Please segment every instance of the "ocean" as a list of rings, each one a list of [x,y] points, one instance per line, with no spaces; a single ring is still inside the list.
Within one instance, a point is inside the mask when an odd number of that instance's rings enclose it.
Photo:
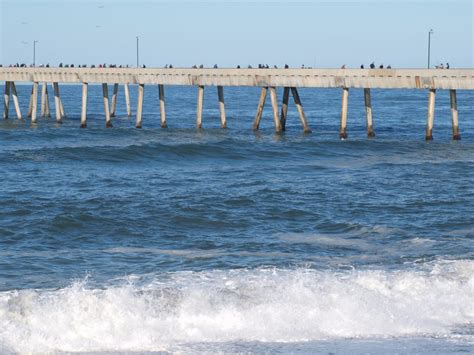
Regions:
[[[457,92],[462,141],[452,141],[449,92],[438,90],[433,142],[424,141],[428,96],[425,90],[371,90],[376,138],[366,139],[363,89],[349,91],[348,140],[340,141],[338,132],[341,103],[340,89],[300,89],[300,94],[313,134],[303,134],[295,107],[290,99],[286,133],[275,135],[269,99],[258,133],[251,130],[259,97],[258,88],[225,88],[228,129],[221,130],[216,88],[206,87],[202,130],[195,129],[196,87],[165,87],[168,129],[160,129],[158,87],[145,86],[143,129],[134,129],[134,118],[127,118],[122,87],[112,128],[106,130],[100,86],[89,85],[88,129],[80,129],[81,86],[63,85],[61,91],[67,117],[62,125],[55,123],[53,99],[49,96],[54,118],[38,118],[38,125],[31,127],[29,119],[16,120],[11,106],[11,119],[0,121],[0,353],[55,352],[272,353],[323,353],[327,354],[382,353],[474,353],[474,92]],[[22,113],[26,114],[31,86],[18,85]],[[136,87],[130,88],[135,109]]]

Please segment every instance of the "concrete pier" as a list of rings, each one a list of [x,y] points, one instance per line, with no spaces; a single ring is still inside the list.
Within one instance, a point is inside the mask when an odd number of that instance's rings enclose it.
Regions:
[[[142,117],[143,109],[144,95],[145,85],[143,84],[139,84],[138,89],[138,100],[137,104],[136,123],[136,128],[142,128]]]
[[[8,82],[5,82],[4,99],[4,108],[3,117],[4,119],[8,119],[9,117],[9,111],[10,93],[10,82],[6,81]]]
[[[161,128],[167,128],[166,116],[165,105],[165,97],[164,86],[162,85],[158,85],[159,92],[160,110],[160,118],[161,124],[160,122]]]
[[[288,106],[290,89],[289,87],[285,87],[283,93],[282,105],[280,123],[281,121],[281,127],[284,132],[286,129],[286,119],[288,110]]]
[[[450,101],[451,105],[452,121],[452,134],[453,140],[460,140],[461,138],[459,130],[458,119],[457,98],[456,90],[450,90]]]
[[[31,104],[31,123],[34,124],[36,123],[37,119],[37,115],[38,95],[38,82],[34,82],[33,85],[32,95]]]
[[[227,129],[227,122],[225,109],[224,94],[224,90],[222,86],[218,86],[217,89],[218,93],[219,107],[220,112],[221,128],[225,129],[226,127]]]
[[[49,103],[49,99],[48,92],[47,83],[44,82],[42,85],[41,104],[41,116],[44,117],[51,117]]]
[[[300,120],[303,127],[304,133],[310,133],[312,132],[308,125],[303,108],[299,95],[298,90],[295,88],[291,88],[292,95],[298,112],[299,114]]]
[[[59,86],[58,82],[53,82],[53,88],[55,100],[55,108],[56,120],[58,123],[62,122],[63,115],[63,111],[60,96]]]
[[[111,106],[111,113],[110,111],[111,117],[115,117],[116,116],[116,112],[117,98],[118,94],[119,84],[115,83],[113,88],[113,92]]]
[[[34,124],[36,122],[38,93],[38,83],[53,83],[56,111],[56,118],[59,123],[65,116],[64,109],[59,93],[59,83],[79,83],[84,84],[99,83],[103,85],[104,104],[107,127],[111,127],[110,117],[116,114],[117,97],[119,85],[123,85],[128,116],[131,116],[131,111],[129,85],[138,85],[137,128],[142,126],[143,95],[144,85],[158,85],[160,101],[161,127],[167,127],[164,98],[164,85],[184,85],[197,87],[198,93],[196,124],[197,128],[202,128],[202,112],[205,86],[216,86],[218,92],[221,127],[228,127],[224,99],[224,87],[248,86],[261,87],[261,92],[253,127],[258,130],[269,89],[276,133],[286,129],[289,95],[291,91],[305,132],[310,132],[298,92],[298,88],[339,88],[343,90],[341,104],[341,118],[339,136],[343,139],[347,138],[348,93],[350,89],[364,89],[364,95],[368,137],[374,137],[371,95],[371,89],[377,88],[388,89],[414,89],[429,91],[427,126],[425,134],[426,139],[432,139],[436,90],[450,90],[453,131],[453,139],[460,139],[456,93],[460,90],[474,90],[474,69],[300,69],[222,69],[168,68],[164,69],[148,68],[11,68],[2,67],[0,71],[0,81],[5,82],[4,105],[4,117],[8,117],[9,111],[10,96],[16,82],[31,82],[33,85],[28,114]],[[281,111],[278,110],[277,88],[283,88],[283,94]],[[43,88],[42,95],[42,115],[47,114],[46,95]],[[85,124],[87,103],[83,103],[81,114],[81,127]],[[109,107],[108,84],[114,84],[112,104]],[[17,104],[17,116],[22,117]],[[83,100],[88,98],[83,92]],[[14,103],[19,98],[14,95]]]
[[[348,106],[348,102],[349,88],[343,88],[342,102],[341,117],[339,134],[339,138],[342,139],[347,139],[348,135],[347,134],[347,122]]]
[[[366,112],[367,133],[367,136],[370,138],[375,137],[374,129],[373,128],[372,111],[371,94],[370,89],[365,88],[364,91],[365,110]]]
[[[106,128],[111,128],[112,126],[110,113],[109,98],[108,84],[107,83],[103,83],[102,85],[103,99],[104,103],[105,123]]]
[[[432,132],[434,123],[435,105],[436,90],[435,89],[431,89],[430,88],[429,93],[428,113],[427,120],[426,134],[425,137],[427,141],[428,141],[433,139],[433,135]]]
[[[17,119],[21,119],[22,117],[22,116],[20,108],[18,96],[15,83],[14,82],[10,82],[10,84],[11,92],[15,109],[16,113]]]
[[[132,114],[131,109],[130,99],[129,84],[127,83],[128,84],[124,84],[124,92],[126,105],[127,115],[129,117],[131,117]]]
[[[83,83],[82,86],[82,97],[81,116],[81,128],[86,128],[87,126],[87,109],[88,89],[88,83]]]
[[[202,127],[202,114],[203,110],[204,90],[204,86],[198,86],[197,108],[196,121],[196,127],[199,129],[203,128]]]

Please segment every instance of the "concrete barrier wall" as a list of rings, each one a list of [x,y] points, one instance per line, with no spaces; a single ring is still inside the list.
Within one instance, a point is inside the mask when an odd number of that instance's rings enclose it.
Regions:
[[[188,69],[122,68],[0,68],[0,81],[25,82],[89,83],[151,84],[201,86],[246,86],[269,87],[360,88],[441,89],[474,90],[474,69]]]

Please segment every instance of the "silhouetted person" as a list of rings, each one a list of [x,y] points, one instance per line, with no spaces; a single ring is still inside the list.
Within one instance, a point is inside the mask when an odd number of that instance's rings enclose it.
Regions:
[[[385,68],[384,67],[382,63],[379,67],[381,69]]]
[[[170,63],[169,68],[172,69],[173,67],[172,63],[171,65]]]
[[[240,69],[241,68],[240,65],[237,65],[237,69]]]
[[[62,62],[59,64],[59,68],[62,68],[63,67],[63,63]]]
[[[215,64],[213,68],[216,69],[218,68],[217,64]]]
[[[346,69],[346,65],[344,63],[341,67],[341,69]]]
[[[449,63],[446,63],[446,69],[450,69],[450,67]]]
[[[360,67],[360,69],[364,69],[364,65],[362,64]]]
[[[372,69],[375,69],[375,65],[373,61],[370,65],[371,70]]]
[[[388,64],[387,69],[392,69],[391,65],[389,65]]]
[[[285,69],[288,69],[289,67],[288,63],[287,65],[286,63],[284,66]]]
[[[198,67],[202,69],[203,67],[204,69],[204,65],[202,64]]]

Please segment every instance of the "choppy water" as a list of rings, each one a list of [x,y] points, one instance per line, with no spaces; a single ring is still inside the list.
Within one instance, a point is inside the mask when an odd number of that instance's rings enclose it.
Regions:
[[[452,142],[448,92],[438,92],[433,143],[423,141],[428,97],[425,91],[373,90],[375,140],[365,139],[363,91],[351,90],[349,106],[348,141],[338,141],[340,94],[339,90],[304,90],[300,92],[313,134],[303,136],[294,105],[290,105],[286,134],[274,135],[270,107],[266,108],[259,133],[250,131],[259,95],[258,89],[240,88],[225,90],[229,130],[220,130],[216,89],[206,88],[203,131],[194,129],[196,91],[192,88],[166,88],[169,129],[159,129],[157,87],[147,87],[142,131],[134,129],[134,121],[126,118],[122,92],[113,129],[105,129],[100,86],[90,86],[88,128],[79,130],[80,86],[63,86],[62,92],[67,118],[61,126],[40,117],[38,127],[13,118],[0,124],[0,352],[56,351],[121,351],[329,353],[406,352],[426,353],[473,352],[474,332],[474,94],[459,91],[458,98],[462,142]],[[19,86],[20,100],[25,114],[30,87]]]

